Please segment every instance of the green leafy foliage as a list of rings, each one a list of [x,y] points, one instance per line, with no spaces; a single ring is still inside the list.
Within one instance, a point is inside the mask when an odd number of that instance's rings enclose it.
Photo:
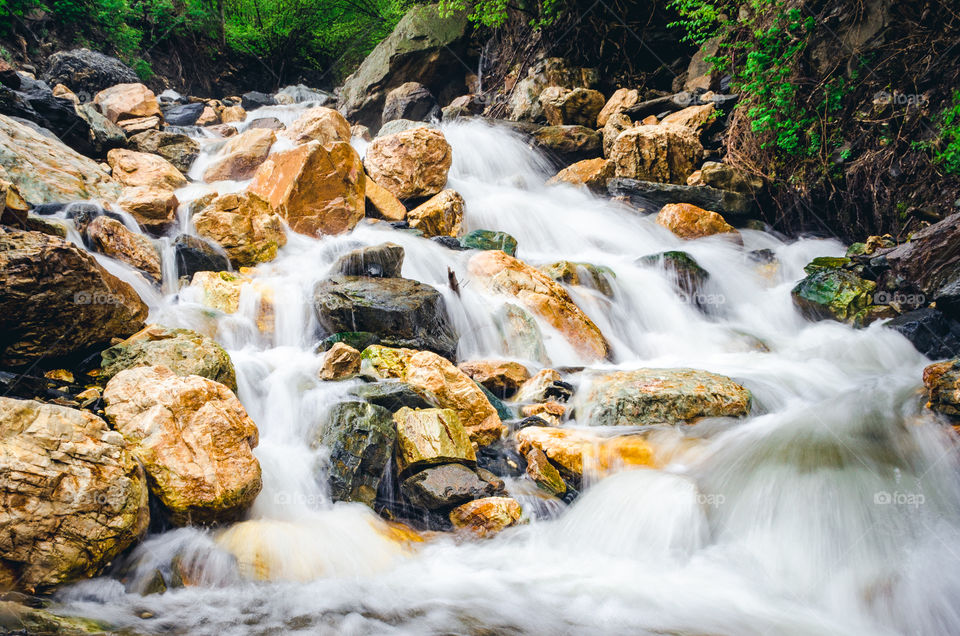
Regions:
[[[933,161],[949,174],[960,175],[960,89],[952,94],[952,103],[944,110],[939,119],[940,130],[939,135],[939,142],[933,152]]]
[[[445,16],[472,6],[473,9],[469,17],[471,21],[493,28],[497,28],[503,26],[514,12],[530,16],[529,21],[531,26],[541,28],[553,24],[564,12],[567,8],[568,0],[520,0],[513,2],[509,0],[477,0],[473,3],[466,0],[439,0],[439,6],[440,14]]]

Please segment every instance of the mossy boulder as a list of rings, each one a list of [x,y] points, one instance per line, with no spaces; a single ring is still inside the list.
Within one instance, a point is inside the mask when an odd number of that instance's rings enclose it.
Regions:
[[[876,287],[876,282],[863,279],[848,270],[825,267],[812,263],[806,267],[813,265],[812,272],[795,286],[791,292],[794,302],[806,318],[814,320],[832,319],[843,322],[852,321],[857,314],[871,304]]]
[[[372,507],[395,442],[396,436],[391,412],[385,408],[366,402],[352,401],[338,404],[331,410],[316,442],[330,450],[327,476],[331,496],[334,501],[345,501],[360,502]]]
[[[511,256],[515,256],[518,244],[514,237],[504,232],[480,229],[472,231],[468,233],[459,239],[462,246],[466,248],[481,250],[501,250]]]

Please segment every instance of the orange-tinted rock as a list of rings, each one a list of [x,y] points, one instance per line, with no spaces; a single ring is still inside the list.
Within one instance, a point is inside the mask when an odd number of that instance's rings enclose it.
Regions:
[[[495,394],[501,396],[508,396],[514,393],[521,384],[531,376],[525,366],[517,362],[497,360],[475,360],[462,363],[458,367],[476,381]]]
[[[315,107],[304,111],[281,135],[292,140],[296,143],[304,143],[310,141],[317,141],[325,146],[329,146],[335,142],[349,142],[351,138],[351,128],[349,123],[337,110],[324,107]]]
[[[607,189],[607,184],[615,175],[615,165],[613,161],[601,158],[595,158],[577,162],[563,169],[546,183],[551,184],[565,183],[580,187],[586,187],[597,193],[604,193]]]
[[[729,225],[721,215],[715,212],[705,210],[691,204],[679,203],[681,204],[667,204],[658,213],[656,219],[657,223],[669,229],[678,236],[685,239],[694,239],[719,234],[732,234],[739,238],[739,234],[736,229]]]
[[[272,260],[276,257],[279,248],[286,244],[286,235],[280,218],[274,214],[267,203],[257,195],[250,193],[221,195],[192,218],[198,234],[215,241],[223,247],[235,267],[251,266]]]
[[[376,217],[391,221],[401,221],[405,219],[407,212],[406,208],[400,200],[388,190],[384,188],[368,177],[365,183],[365,196],[370,206],[372,207]]]
[[[164,187],[142,186],[124,188],[116,202],[117,206],[133,215],[139,224],[148,231],[157,234],[165,232],[176,222],[176,214],[179,203],[177,198],[173,191]]]
[[[234,106],[226,107],[221,111],[220,116],[222,122],[224,123],[241,122],[245,120],[246,116],[246,111],[241,105],[235,105]]]
[[[509,527],[518,524],[522,518],[522,508],[516,500],[508,497],[487,497],[468,502],[453,509],[450,513],[449,517],[454,526],[459,529],[465,529],[480,538],[489,538]]]
[[[668,183],[685,184],[686,180],[702,160],[703,149],[696,134],[691,130],[682,126],[661,124],[656,126],[644,125],[633,127],[619,134],[610,151],[610,158],[616,163],[616,177]]]
[[[692,130],[699,136],[703,135],[718,113],[713,102],[709,102],[702,105],[691,106],[668,115],[661,120],[660,125],[678,125]]]
[[[401,200],[435,195],[445,187],[448,173],[452,160],[452,149],[440,130],[418,127],[389,135],[376,138],[367,149],[364,164],[370,177]]]
[[[545,89],[538,99],[549,124],[554,126],[565,125],[579,125],[594,129],[597,125],[598,116],[603,108],[606,100],[601,92],[595,90],[583,88],[576,88],[571,90],[555,86]]]
[[[255,128],[233,137],[226,143],[219,153],[220,158],[209,166],[204,173],[203,177],[204,181],[211,182],[223,180],[243,180],[251,178],[269,154],[270,150],[276,139],[276,133],[269,129]]]
[[[317,376],[322,380],[340,380],[354,376],[359,372],[361,363],[360,352],[346,344],[338,341],[325,353],[320,371]]]
[[[131,231],[118,220],[105,216],[98,216],[86,227],[86,234],[96,251],[119,260],[141,270],[156,282],[160,282],[162,278],[162,270],[159,252],[150,239],[143,235]]]
[[[657,464],[654,449],[644,437],[639,435],[629,435],[610,437],[603,437],[595,433],[581,429],[573,429],[553,427],[531,427],[522,428],[516,435],[519,450],[523,455],[535,448],[544,452],[551,462],[571,476],[581,476],[586,471],[602,476],[626,467],[637,466],[649,466],[654,468]]]
[[[445,236],[456,237],[460,232],[464,211],[465,204],[462,195],[451,189],[446,189],[414,209],[408,212],[406,218],[411,228],[422,231],[425,237]]]
[[[166,188],[171,190],[179,188],[187,184],[187,180],[180,171],[164,158],[154,154],[138,152],[124,149],[112,149],[107,156],[107,160],[112,170],[112,175],[115,180],[126,186],[142,186]]]
[[[123,120],[146,117],[161,117],[161,112],[155,94],[143,84],[135,83],[116,85],[99,92],[94,98],[94,103],[110,121],[117,123]]]
[[[635,89],[620,88],[616,90],[601,110],[597,118],[597,127],[601,128],[605,126],[612,115],[619,113],[639,103],[640,99],[639,91]]]

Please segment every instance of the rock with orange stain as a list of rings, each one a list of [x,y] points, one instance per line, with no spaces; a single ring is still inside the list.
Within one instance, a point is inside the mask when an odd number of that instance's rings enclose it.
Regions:
[[[412,409],[408,407],[403,407],[393,415],[397,433],[396,458],[398,472],[402,474],[410,471],[448,463],[463,463],[474,465],[477,459],[471,441],[456,412],[451,409]]]
[[[720,214],[700,208],[694,205],[685,203],[673,203],[663,206],[656,217],[656,222],[683,239],[693,239],[720,234],[729,234],[736,239],[740,238],[739,232],[728,223]]]
[[[605,359],[610,353],[609,345],[598,327],[575,303],[566,289],[535,268],[501,251],[480,251],[470,259],[468,267],[471,276],[478,280],[491,291],[515,297],[522,305],[559,331],[579,354],[589,360]]]
[[[114,123],[125,120],[147,117],[161,117],[161,111],[155,95],[146,85],[137,83],[117,84],[101,91],[94,98],[94,103],[109,120]]]
[[[597,118],[597,127],[601,128],[605,126],[612,115],[620,113],[629,108],[639,103],[640,99],[639,91],[635,89],[621,88],[613,93],[600,112]]]
[[[432,196],[439,193],[445,187],[452,160],[452,149],[441,131],[422,126],[374,139],[367,149],[364,164],[370,177],[401,200]]]
[[[476,381],[499,397],[507,397],[513,394],[522,383],[530,377],[530,373],[525,366],[517,362],[498,360],[474,360],[459,364],[459,368]]]
[[[304,111],[281,135],[297,143],[303,143],[311,141],[317,141],[328,148],[336,142],[349,142],[351,138],[351,128],[349,123],[337,110],[325,107],[314,107]]]
[[[451,189],[446,189],[407,213],[406,218],[411,228],[422,231],[425,237],[433,237],[440,236],[457,237],[460,233],[464,212],[465,203],[463,197],[457,192]]]
[[[546,427],[526,427],[515,433],[519,451],[525,455],[532,449],[539,449],[563,472],[575,478],[582,476],[585,470],[595,471],[601,476],[625,467],[636,466],[657,466],[654,448],[644,436],[634,435],[607,437],[581,429]]]
[[[607,192],[607,184],[615,175],[615,165],[613,161],[601,158],[594,158],[577,162],[563,169],[546,182],[552,185],[565,183],[579,187],[585,187],[597,193]]]
[[[562,418],[566,411],[566,407],[554,401],[549,402],[525,405],[520,408],[521,415],[525,417],[530,417],[534,416],[539,417],[552,424],[559,425]]]
[[[276,140],[276,133],[272,130],[261,128],[253,128],[231,138],[218,153],[219,158],[206,169],[203,176],[204,181],[211,182],[223,180],[243,180],[251,178],[259,167],[267,157],[272,146]]]
[[[512,526],[516,525],[521,521],[523,513],[520,504],[514,499],[507,497],[486,497],[465,503],[453,509],[449,515],[450,520],[457,529],[463,529],[470,532],[480,538],[489,538]]]
[[[401,221],[405,219],[407,214],[406,208],[394,194],[371,179],[367,177],[366,182],[365,196],[369,205],[368,210],[368,216],[372,216],[390,221]]]
[[[242,192],[220,195],[192,217],[198,234],[216,242],[227,252],[232,264],[236,267],[251,266],[274,259],[280,247],[286,244],[287,239],[282,222],[265,201],[255,194]]]
[[[947,361],[932,364],[926,367],[923,372],[923,382],[927,390],[928,398],[927,407],[933,410],[944,414],[954,419],[960,418],[960,359],[955,358]]]

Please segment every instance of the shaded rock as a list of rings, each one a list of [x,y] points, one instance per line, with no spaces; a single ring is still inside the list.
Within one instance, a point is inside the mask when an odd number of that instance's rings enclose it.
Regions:
[[[229,259],[220,246],[208,240],[185,234],[181,234],[174,240],[174,247],[178,276],[192,277],[197,271],[211,271],[216,272],[230,269]]]
[[[421,231],[425,237],[444,236],[456,237],[460,231],[464,213],[465,202],[459,193],[451,189],[446,189],[407,213],[406,219],[410,227]]]
[[[753,194],[763,187],[763,180],[759,177],[737,169],[727,164],[709,161],[703,164],[700,169],[700,179],[704,184],[718,189],[746,194]]]
[[[330,450],[328,477],[331,498],[335,501],[347,501],[360,502],[372,507],[388,461],[391,456],[396,437],[391,413],[385,408],[364,402],[342,402],[333,407],[322,429],[318,442]]]
[[[657,213],[656,222],[683,239],[695,239],[720,234],[729,234],[739,239],[739,232],[734,228],[718,213],[706,210],[690,204],[682,203],[678,204],[667,204]]]
[[[331,273],[347,276],[359,276],[385,278],[400,278],[404,252],[401,246],[391,243],[365,247],[351,251],[338,258],[331,269]]]
[[[565,164],[600,156],[602,149],[601,135],[594,130],[583,126],[574,126],[548,126],[540,128],[532,134],[537,145],[552,154]]]
[[[398,119],[404,119],[416,121],[425,121],[439,117],[440,111],[435,98],[428,88],[418,82],[406,82],[387,92],[381,118],[384,123]]]
[[[112,171],[113,179],[126,186],[162,187],[172,190],[179,188],[187,184],[187,180],[182,173],[178,170],[167,160],[157,155],[124,149],[113,149],[108,154],[107,159]]]
[[[316,107],[305,110],[281,136],[291,139],[296,143],[303,143],[315,140],[328,147],[335,142],[349,142],[352,136],[350,124],[339,112],[331,108],[321,107]]]
[[[561,473],[576,482],[585,472],[602,476],[626,467],[645,466],[655,467],[657,464],[654,449],[644,437],[639,435],[623,435],[611,437],[603,437],[595,433],[581,429],[529,426],[517,432],[516,439],[520,452],[527,454],[533,449],[541,450]]]
[[[224,385],[196,375],[178,376],[165,366],[128,369],[114,376],[107,385],[103,395],[107,420],[129,441],[131,453],[142,463],[150,479],[150,490],[163,505],[175,525],[216,523],[236,520],[252,503],[261,488],[261,467],[252,452],[258,441],[257,428],[233,393]]]
[[[326,381],[339,380],[351,377],[359,373],[361,362],[360,351],[342,342],[336,342],[325,354],[321,368],[318,373],[319,378]]]
[[[176,214],[179,202],[173,190],[163,187],[157,187],[145,185],[125,188],[116,200],[117,206],[131,214],[143,228],[154,234],[162,234],[172,227],[176,222]]]
[[[507,117],[514,121],[535,122],[544,120],[544,114],[539,98],[546,89],[553,86],[571,89],[579,87],[590,88],[599,82],[599,75],[595,69],[573,67],[562,58],[553,57],[540,60],[531,65],[527,70],[527,75],[516,82],[507,106]],[[588,125],[593,126],[596,122],[592,122]]]
[[[456,528],[465,530],[475,535],[479,538],[488,538],[494,536],[509,527],[516,525],[521,521],[523,512],[519,503],[514,499],[507,497],[487,497],[465,503],[452,510],[449,515],[450,520]]]
[[[365,210],[364,190],[366,179],[359,155],[348,143],[336,142],[327,148],[314,140],[284,152],[276,153],[268,158],[258,169],[248,190],[266,200],[274,211],[284,218],[294,231],[310,236],[338,234],[351,230],[363,217]]]
[[[684,297],[699,305],[698,299],[702,297],[702,290],[709,278],[709,273],[698,264],[696,260],[687,253],[682,251],[669,251],[658,254],[650,255],[638,259],[638,263],[660,267],[672,275],[675,289]]]
[[[596,125],[599,129],[605,127],[608,122],[613,115],[621,113],[625,110],[637,104],[640,100],[639,91],[635,89],[621,88],[614,92],[610,98],[605,104],[597,116]]]
[[[692,104],[695,100],[694,96],[691,92],[683,91],[678,93],[647,100],[641,102],[631,107],[625,109],[624,113],[633,119],[640,120],[653,115],[659,115],[665,112],[675,112],[686,108]]]
[[[85,233],[94,250],[103,254],[119,260],[142,271],[155,282],[162,282],[162,268],[159,251],[149,238],[143,235],[132,232],[120,222],[106,216],[99,216],[88,225]]]
[[[551,126],[568,125],[578,125],[593,128],[597,126],[598,116],[605,104],[605,98],[599,91],[583,88],[577,88],[570,90],[559,87],[549,87],[540,94],[539,101],[547,121]]]
[[[695,169],[702,159],[703,149],[696,135],[687,128],[674,125],[641,125],[628,129],[619,135],[611,148],[610,157],[616,164],[616,177],[679,184],[685,184],[688,177]]]
[[[205,107],[203,103],[190,103],[171,107],[163,112],[165,122],[170,126],[194,126],[203,112]]]
[[[370,332],[339,332],[323,339],[316,348],[317,351],[327,351],[337,343],[341,342],[361,351],[367,347],[374,344],[378,344],[379,340],[378,336]]]
[[[453,359],[455,355],[458,337],[454,330],[441,295],[434,288],[420,282],[398,278],[378,278],[347,276],[336,276],[318,284],[314,293],[314,301],[320,326],[329,333],[349,331],[366,331],[377,334],[381,343],[390,346],[425,349]]]
[[[84,250],[60,238],[37,232],[28,232],[0,227],[0,365],[21,365],[45,356],[55,357],[69,354],[117,337],[126,337],[141,328],[149,310],[130,285],[108,273]]]
[[[192,164],[199,154],[199,144],[188,136],[183,134],[152,130],[140,133],[129,138],[129,142],[132,148],[139,152],[156,154],[164,158],[182,173],[188,172]]]
[[[72,100],[55,96],[53,92],[47,84],[22,76],[20,91],[16,91],[0,86],[0,113],[25,120],[38,127],[41,132],[45,130],[50,131],[51,136],[58,138],[70,147],[85,155],[93,155],[96,149],[91,143],[92,138],[90,128],[86,120],[79,115]]]
[[[473,256],[469,262],[469,273],[491,291],[515,297],[521,304],[560,332],[582,356],[592,359],[605,359],[609,354],[609,346],[600,330],[576,304],[565,289],[540,271],[502,252],[496,251],[483,251]]]
[[[366,207],[367,215],[391,221],[402,221],[406,218],[407,212],[406,208],[393,193],[376,183],[373,179],[367,178],[365,187]]]
[[[420,127],[375,139],[368,148],[363,162],[369,177],[401,200],[411,198],[432,196],[439,193],[445,186],[452,159],[451,147],[440,131]]]
[[[374,405],[381,406],[392,412],[398,411],[404,407],[415,409],[428,409],[433,406],[428,402],[408,384],[399,381],[388,380],[360,386],[353,390],[353,395]]]
[[[4,556],[0,564],[0,586],[28,592],[43,591],[72,580],[96,574],[145,532],[148,524],[147,486],[143,471],[128,451],[120,435],[109,429],[104,421],[88,412],[38,402],[0,397],[0,454],[3,458],[3,469],[0,473],[0,548]]]
[[[643,212],[656,213],[665,205],[675,203],[691,204],[701,208],[717,211],[728,218],[737,217],[742,219],[754,215],[756,211],[756,203],[753,196],[706,186],[679,185],[629,179],[613,178],[608,183],[608,191],[612,196],[624,199]]]
[[[908,339],[915,348],[929,358],[935,360],[960,356],[960,323],[950,318],[938,310],[931,308],[924,308],[908,312],[888,322],[884,326],[895,330]]]
[[[257,195],[249,193],[221,195],[192,218],[198,234],[216,242],[225,250],[234,266],[251,266],[275,259],[280,247],[286,244],[286,235],[280,218],[272,212],[269,205]]]
[[[241,105],[245,110],[250,111],[263,107],[278,105],[274,97],[266,93],[255,91],[251,91],[241,95]]]
[[[613,161],[597,157],[599,158],[580,161],[565,168],[546,182],[550,184],[556,184],[565,183],[579,187],[586,187],[592,191],[602,194],[607,192],[607,183],[614,178],[615,170],[615,165]]]
[[[459,240],[460,245],[465,248],[481,250],[500,250],[511,256],[515,256],[517,248],[517,242],[515,238],[504,232],[480,229],[472,231],[461,237]]]
[[[495,409],[477,384],[468,376],[447,360],[431,352],[389,348],[376,345],[364,349],[362,372],[380,379],[398,379],[408,384],[434,406],[444,409],[453,409],[472,440],[482,446],[501,438],[506,431]]]
[[[841,269],[818,269],[800,281],[790,292],[795,304],[804,316],[813,320],[833,319],[843,322],[852,320],[857,313],[872,303],[877,283],[863,279],[852,272]]]
[[[135,83],[118,84],[102,90],[96,94],[93,101],[104,115],[111,121],[119,124],[125,120],[162,116],[155,94],[143,84]]]
[[[77,114],[84,119],[89,127],[89,132],[91,144],[94,155],[99,158],[105,156],[112,148],[121,148],[127,145],[126,132],[97,111],[95,106],[90,103],[77,105]]]
[[[581,420],[597,426],[639,425],[693,423],[702,417],[740,417],[749,414],[752,398],[749,391],[728,377],[696,369],[640,369],[632,371],[622,371],[593,376],[588,391],[581,391],[578,398],[578,413]]]
[[[47,61],[47,67],[43,75],[44,80],[51,84],[63,83],[74,91],[84,92],[90,95],[119,84],[135,83],[139,81],[135,72],[116,58],[83,48],[54,53]]]
[[[106,633],[110,630],[111,626],[101,622],[83,618],[59,616],[50,611],[29,606],[12,601],[5,600],[0,602],[0,631],[9,634],[55,634],[59,636],[87,636]]]
[[[194,375],[204,377],[224,385],[233,391],[238,391],[235,369],[227,352],[211,338],[190,329],[172,329],[155,324],[151,324],[125,340],[101,352],[101,369],[99,377],[106,381],[125,370],[139,367],[162,366],[181,376]]]
[[[471,465],[475,464],[476,456],[471,441],[456,412],[451,409],[430,408],[413,410],[404,406],[393,415],[397,436],[397,467],[401,475],[424,468],[441,464],[462,462]]]
[[[928,396],[926,407],[954,419],[960,418],[960,360],[955,358],[950,360],[929,365],[923,370],[923,382],[926,388]]]
[[[458,366],[458,368],[498,397],[508,397],[517,391],[519,386],[531,376],[526,367],[517,362],[498,360],[476,360],[462,363]]]
[[[466,501],[486,496],[493,490],[491,485],[479,478],[473,470],[461,464],[451,463],[425,469],[414,474],[403,481],[401,485],[401,491],[413,505],[430,510],[438,510],[452,507]]]

